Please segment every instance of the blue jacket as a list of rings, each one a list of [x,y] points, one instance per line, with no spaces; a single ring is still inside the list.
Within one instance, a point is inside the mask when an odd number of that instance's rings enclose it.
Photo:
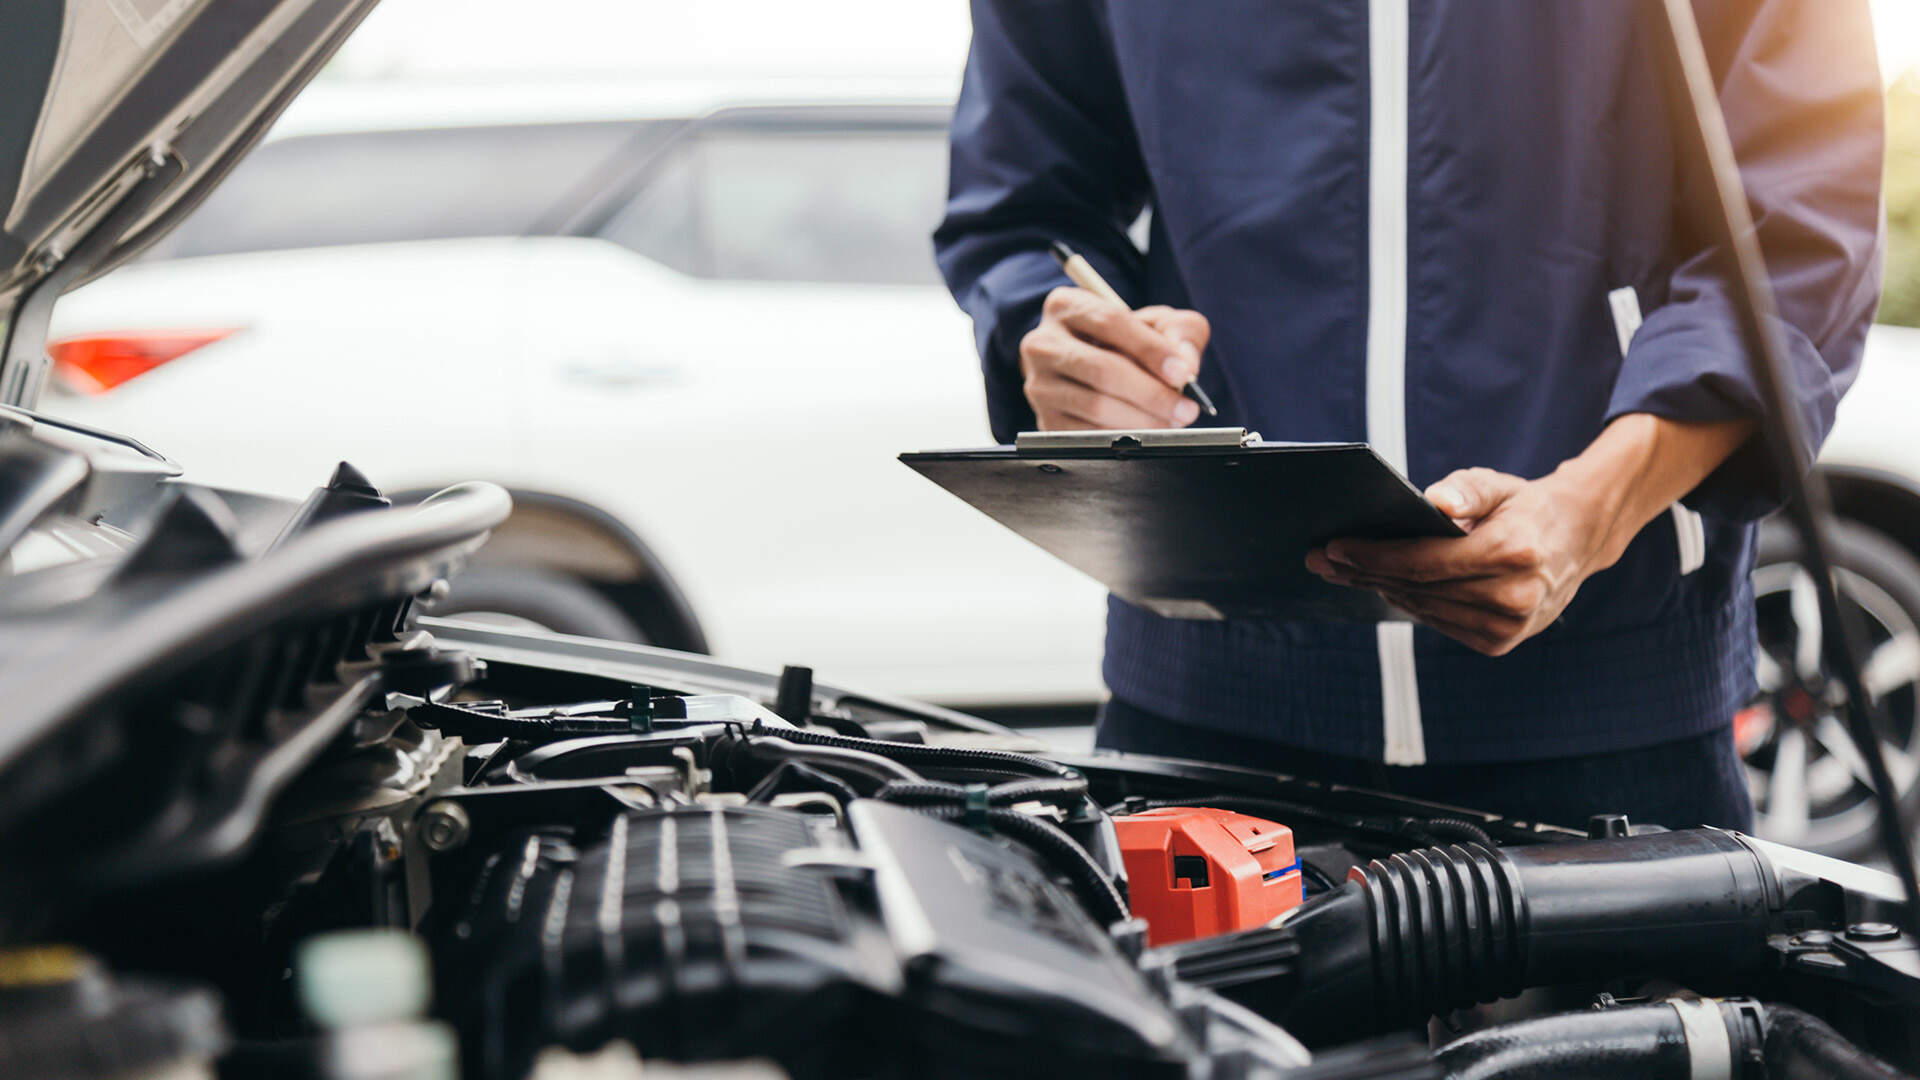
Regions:
[[[1759,415],[1763,407],[1698,213],[1704,174],[1670,126],[1645,5],[1618,0],[972,0],[974,38],[952,130],[951,199],[934,243],[944,276],[976,327],[994,433],[1003,442],[1034,422],[1021,390],[1016,351],[1049,290],[1065,283],[1045,249],[1057,237],[1083,252],[1130,302],[1197,308],[1214,327],[1200,380],[1230,423],[1285,440],[1366,440],[1422,487],[1465,465],[1538,478],[1582,450],[1611,418],[1636,411],[1698,422]],[[1776,504],[1777,480],[1758,446],[1749,446],[1636,538],[1619,564],[1589,579],[1556,625],[1497,660],[1414,626],[1174,621],[1110,600],[1105,678],[1116,695],[1178,720],[1396,764],[1541,758],[1653,744],[1721,727],[1753,692],[1752,523]],[[1865,0],[1695,0],[1774,280],[1807,430],[1822,440],[1857,367],[1879,284],[1883,105]],[[1151,212],[1144,250],[1127,232],[1144,209]]]

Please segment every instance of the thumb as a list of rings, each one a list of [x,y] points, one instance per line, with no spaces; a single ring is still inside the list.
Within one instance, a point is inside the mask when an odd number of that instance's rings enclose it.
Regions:
[[[1484,468],[1470,468],[1456,471],[1428,488],[1425,493],[1428,500],[1444,513],[1462,523],[1476,521],[1485,517],[1524,486],[1526,482],[1519,477]]]

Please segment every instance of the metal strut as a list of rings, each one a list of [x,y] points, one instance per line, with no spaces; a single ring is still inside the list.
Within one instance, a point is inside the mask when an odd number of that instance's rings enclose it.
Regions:
[[[1693,137],[1710,173],[1716,213],[1711,222],[1728,258],[1722,262],[1753,358],[1753,368],[1766,410],[1759,430],[1779,472],[1787,499],[1785,513],[1800,542],[1799,560],[1814,579],[1823,626],[1838,629],[1823,636],[1824,661],[1845,687],[1848,733],[1869,770],[1876,803],[1881,844],[1905,888],[1907,929],[1920,935],[1920,889],[1911,844],[1899,811],[1897,791],[1882,750],[1888,728],[1882,706],[1866,689],[1861,661],[1867,636],[1856,611],[1841,605],[1828,551],[1833,514],[1827,486],[1806,451],[1804,423],[1793,398],[1790,361],[1780,333],[1777,303],[1703,41],[1690,0],[1644,0],[1656,9],[1649,22],[1666,28],[1669,48],[1659,55],[1679,103],[1675,117],[1681,138]]]

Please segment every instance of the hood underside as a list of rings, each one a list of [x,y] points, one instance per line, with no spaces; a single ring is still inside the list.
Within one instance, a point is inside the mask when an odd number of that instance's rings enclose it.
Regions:
[[[5,42],[6,64],[0,64],[0,344],[0,402],[30,406],[39,391],[46,320],[54,298],[115,266],[170,229],[234,165],[372,7],[375,0],[41,0],[0,6],[0,42]]]

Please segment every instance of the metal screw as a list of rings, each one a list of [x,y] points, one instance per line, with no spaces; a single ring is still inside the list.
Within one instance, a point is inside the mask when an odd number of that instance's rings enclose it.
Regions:
[[[431,851],[442,853],[456,849],[464,844],[470,835],[471,822],[463,807],[456,803],[446,800],[441,800],[427,806],[422,812],[419,821],[423,843]]]

